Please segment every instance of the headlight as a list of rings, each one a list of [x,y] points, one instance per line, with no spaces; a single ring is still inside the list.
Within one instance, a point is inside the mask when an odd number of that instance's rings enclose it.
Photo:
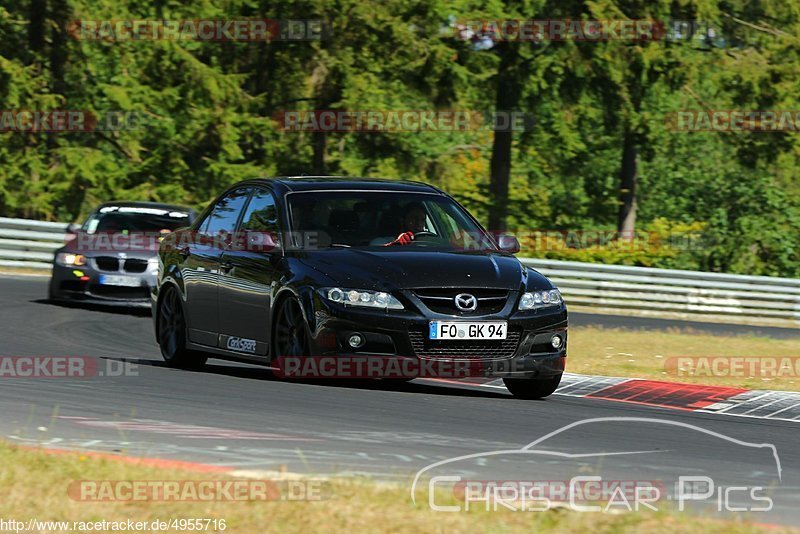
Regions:
[[[85,256],[79,254],[67,253],[58,253],[56,257],[56,263],[66,266],[82,266],[86,265],[86,260]]]
[[[323,297],[333,302],[349,306],[355,306],[385,309],[404,309],[403,304],[394,297],[388,293],[357,289],[346,289],[335,287],[331,288],[323,288],[318,291]]]
[[[562,298],[559,290],[555,289],[533,292],[527,292],[522,295],[518,308],[520,310],[529,310],[550,306],[562,304]]]
[[[156,255],[156,257],[152,257],[148,259],[148,268],[151,274],[156,274],[158,273],[159,263],[159,259]]]

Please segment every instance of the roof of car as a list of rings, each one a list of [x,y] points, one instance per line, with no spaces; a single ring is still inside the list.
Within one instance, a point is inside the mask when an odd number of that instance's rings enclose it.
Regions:
[[[289,191],[341,190],[357,189],[362,190],[385,190],[434,193],[443,193],[438,189],[425,183],[412,181],[368,178],[321,176],[299,176],[295,177],[286,177],[264,178],[249,181],[244,183],[269,183]]]

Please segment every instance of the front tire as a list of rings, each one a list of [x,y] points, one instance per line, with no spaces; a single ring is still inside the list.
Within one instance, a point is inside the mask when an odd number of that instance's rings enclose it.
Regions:
[[[177,290],[169,286],[159,302],[158,315],[158,340],[162,355],[166,363],[172,367],[187,369],[198,369],[204,365],[208,356],[186,348],[186,321],[180,296]]]
[[[294,297],[289,297],[282,302],[277,314],[274,333],[273,358],[298,357],[309,357],[309,341],[308,328],[299,303]]]
[[[561,375],[544,379],[534,379],[504,378],[503,380],[508,390],[516,397],[522,399],[540,399],[548,396],[555,392],[559,385],[561,380]]]

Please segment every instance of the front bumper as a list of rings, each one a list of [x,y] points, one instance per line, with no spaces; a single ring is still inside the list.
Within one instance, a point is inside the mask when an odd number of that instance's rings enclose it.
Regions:
[[[104,304],[131,307],[150,308],[150,289],[155,285],[157,275],[149,272],[139,273],[113,272],[100,271],[88,265],[80,266],[65,266],[54,263],[50,283],[49,296],[52,300],[63,301],[77,301],[94,304]],[[130,287],[103,283],[103,276],[123,276],[134,281],[138,284]]]
[[[504,312],[476,317],[457,317],[411,310],[370,310],[333,304],[315,294],[309,319],[313,356],[324,356],[413,359],[419,362],[415,369],[436,369],[457,374],[453,377],[443,376],[437,378],[463,378],[466,369],[468,376],[532,378],[547,378],[561,375],[564,371],[567,345],[567,311],[565,305],[525,312],[511,311],[507,307]],[[430,320],[471,321],[506,321],[508,325],[508,337],[506,341],[431,341],[426,338]],[[348,344],[348,338],[356,332],[367,340],[362,347],[355,349]],[[557,334],[563,342],[556,350],[551,344],[551,338]]]

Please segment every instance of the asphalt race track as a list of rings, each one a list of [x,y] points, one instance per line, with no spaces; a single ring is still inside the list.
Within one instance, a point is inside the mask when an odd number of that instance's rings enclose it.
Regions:
[[[800,339],[800,331],[787,328],[703,322],[697,321],[685,321],[674,319],[667,319],[627,316],[601,315],[576,312],[569,312],[570,326],[600,326],[608,328],[621,328],[630,330],[653,331],[670,331],[675,330],[701,334],[724,335],[752,335],[760,337],[779,339]]]
[[[429,464],[464,455],[501,450],[514,451],[566,425],[591,418],[641,418],[597,421],[576,426],[542,441],[535,449],[563,453],[559,456],[509,453],[504,459],[469,458],[438,467],[474,479],[518,480],[524,467],[550,480],[564,480],[599,466],[620,480],[668,480],[677,473],[710,477],[720,486],[765,486],[774,502],[773,511],[749,514],[752,521],[800,525],[800,423],[741,418],[654,408],[603,400],[554,396],[542,401],[520,401],[501,391],[449,384],[372,382],[291,382],[273,378],[269,370],[211,359],[204,371],[182,371],[164,367],[153,336],[150,316],[139,312],[57,305],[46,302],[46,279],[19,277],[0,280],[0,308],[2,312],[2,356],[85,356],[99,360],[99,369],[120,370],[125,362],[134,363],[129,376],[97,376],[85,378],[0,378],[0,436],[11,442],[69,449],[83,449],[215,464],[249,470],[276,470],[285,465],[292,472],[319,474],[369,475],[410,481],[416,472]],[[572,323],[647,328],[668,327],[670,322],[579,315]],[[726,333],[740,328],[778,337],[793,335],[792,331],[713,325]],[[776,455],[765,448],[745,444],[774,444]],[[776,456],[782,469],[777,477]]]

